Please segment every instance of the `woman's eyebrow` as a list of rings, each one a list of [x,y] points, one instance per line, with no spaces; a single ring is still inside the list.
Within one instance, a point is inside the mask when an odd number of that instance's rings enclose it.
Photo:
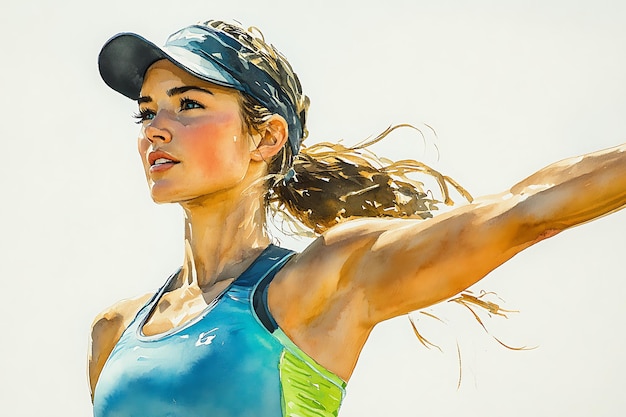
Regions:
[[[196,86],[182,86],[180,87],[175,87],[170,89],[165,93],[170,97],[184,93],[191,90],[195,90],[203,92],[211,95],[215,94],[209,90],[202,87]],[[152,102],[152,98],[148,96],[142,96],[137,99],[137,103],[140,104]]]
[[[172,96],[182,94],[188,91],[193,90],[197,90],[211,95],[215,95],[209,90],[201,87],[195,86],[183,86],[181,87],[175,87],[171,89],[166,92],[168,96]]]
[[[141,96],[137,99],[137,103],[140,104],[152,102],[152,98],[148,96]]]

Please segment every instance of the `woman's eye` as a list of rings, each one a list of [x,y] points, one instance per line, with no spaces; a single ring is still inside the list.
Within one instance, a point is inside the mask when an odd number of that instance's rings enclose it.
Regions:
[[[180,101],[180,108],[181,110],[202,109],[204,108],[204,106],[198,102],[194,100],[187,98],[182,98]]]
[[[137,119],[136,123],[140,124],[146,121],[154,119],[155,115],[155,112],[151,110],[147,109],[140,109],[140,110],[132,116],[136,119]]]

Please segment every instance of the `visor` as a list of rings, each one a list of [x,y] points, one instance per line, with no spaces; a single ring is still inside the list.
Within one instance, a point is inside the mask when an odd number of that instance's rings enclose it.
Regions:
[[[183,29],[171,35],[162,48],[134,33],[120,33],[106,42],[100,53],[98,62],[100,73],[106,84],[116,91],[133,100],[138,100],[146,71],[151,65],[160,59],[166,59],[182,69],[199,78],[223,86],[233,88],[249,95],[273,113],[281,115],[289,124],[289,142],[293,156],[298,153],[303,136],[306,110],[297,111],[298,96],[302,95],[297,78],[290,80],[288,76],[278,71],[274,76],[260,66],[254,64],[251,59],[258,57],[256,53],[225,32],[208,26],[194,25]]]

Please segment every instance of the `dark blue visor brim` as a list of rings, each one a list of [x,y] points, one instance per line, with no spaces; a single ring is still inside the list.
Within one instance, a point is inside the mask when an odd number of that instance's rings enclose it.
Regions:
[[[139,98],[145,75],[150,66],[161,59],[167,59],[187,72],[199,78],[216,84],[241,90],[241,84],[223,69],[209,60],[201,57],[183,48],[173,46],[159,47],[139,35],[132,33],[120,33],[109,40],[103,47],[100,53],[98,61],[99,70],[102,78],[109,87],[127,97],[135,100]]]

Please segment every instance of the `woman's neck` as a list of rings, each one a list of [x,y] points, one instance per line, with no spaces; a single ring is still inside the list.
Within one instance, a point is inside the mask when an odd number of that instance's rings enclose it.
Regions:
[[[185,257],[180,281],[181,285],[197,285],[200,289],[208,290],[217,282],[235,278],[241,274],[270,242],[264,227],[265,216],[262,193],[262,187],[250,187],[246,190],[233,190],[227,193],[206,197],[203,201],[183,204],[185,216]]]

